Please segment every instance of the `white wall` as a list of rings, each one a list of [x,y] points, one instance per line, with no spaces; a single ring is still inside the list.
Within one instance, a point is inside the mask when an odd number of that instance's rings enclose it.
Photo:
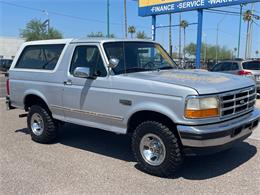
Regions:
[[[0,58],[8,59],[12,59],[15,56],[17,51],[21,45],[21,44],[25,42],[24,40],[20,38],[8,37],[1,37],[0,35]]]

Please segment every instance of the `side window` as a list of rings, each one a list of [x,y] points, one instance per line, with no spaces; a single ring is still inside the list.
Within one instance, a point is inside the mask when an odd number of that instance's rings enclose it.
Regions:
[[[216,64],[213,68],[212,71],[222,71],[222,63],[218,63],[220,64]]]
[[[227,62],[223,63],[223,71],[229,71],[238,70],[239,68],[237,63],[235,62]]]
[[[55,67],[60,57],[62,51],[64,47],[64,44],[55,44],[50,45],[34,45],[25,47],[15,67],[16,68],[32,69],[53,70]]]
[[[231,69],[232,63],[228,62],[224,62],[222,66],[222,71],[230,71]]]
[[[245,62],[242,64],[244,69],[253,70],[260,70],[260,61],[247,61],[249,62]]]
[[[233,61],[231,68],[231,70],[238,70],[239,68],[238,63],[234,62]]]
[[[74,70],[78,67],[86,67],[90,68],[90,71],[93,75],[101,77],[105,77],[107,74],[101,55],[97,46],[77,46],[75,49],[72,59],[70,69],[70,73],[73,74]]]

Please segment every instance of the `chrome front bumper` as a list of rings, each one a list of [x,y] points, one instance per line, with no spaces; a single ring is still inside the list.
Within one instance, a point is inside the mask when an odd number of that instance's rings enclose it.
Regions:
[[[257,127],[260,117],[260,110],[256,109],[254,111],[241,117],[220,123],[213,124],[200,126],[191,126],[177,125],[177,127],[181,140],[184,147],[188,147],[203,148],[221,146],[233,142],[237,140],[246,139],[251,134],[253,129]]]

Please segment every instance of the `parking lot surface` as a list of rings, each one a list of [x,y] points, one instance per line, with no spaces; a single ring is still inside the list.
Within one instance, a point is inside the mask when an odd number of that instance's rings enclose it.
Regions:
[[[0,102],[0,194],[87,194],[175,194],[260,194],[260,142],[258,138],[259,127],[251,138],[235,146],[233,149],[213,155],[200,157],[187,157],[182,168],[174,178],[169,179],[161,178],[149,175],[138,170],[132,155],[130,145],[130,137],[122,135],[118,135],[104,131],[67,124],[61,131],[61,135],[56,144],[44,145],[36,143],[31,140],[26,127],[26,118],[19,119],[17,115],[23,112],[18,110],[6,111],[3,97]]]
[[[0,98],[3,97],[5,97],[6,93],[5,83],[5,79],[4,75],[0,70]]]

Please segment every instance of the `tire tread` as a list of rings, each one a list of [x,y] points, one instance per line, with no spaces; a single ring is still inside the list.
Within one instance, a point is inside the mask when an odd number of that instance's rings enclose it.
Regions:
[[[153,175],[161,176],[164,177],[168,177],[173,175],[178,169],[182,163],[183,161],[183,156],[181,151],[181,145],[178,139],[172,131],[168,127],[161,123],[156,121],[144,121],[144,122],[138,125],[132,137],[132,148],[134,155],[135,159],[136,159],[139,166],[142,170]],[[146,131],[144,130],[149,126],[156,126],[160,132],[159,132],[166,140],[165,147],[169,149],[166,151],[170,151],[169,155],[166,154],[166,158],[164,162],[160,165],[157,167],[153,167],[147,163],[144,162],[140,157],[142,158],[139,151],[139,144],[137,140],[140,140],[140,133],[142,136],[142,131]]]
[[[32,106],[31,106],[27,120],[27,124],[29,129],[30,129],[31,135],[32,140],[33,140],[40,143],[53,143],[57,136],[57,125],[55,121],[52,117],[50,112],[49,112],[43,107],[39,105],[34,105]],[[36,112],[42,115],[44,122],[44,131],[41,136],[36,136],[32,131],[30,127],[30,123],[31,117]]]

